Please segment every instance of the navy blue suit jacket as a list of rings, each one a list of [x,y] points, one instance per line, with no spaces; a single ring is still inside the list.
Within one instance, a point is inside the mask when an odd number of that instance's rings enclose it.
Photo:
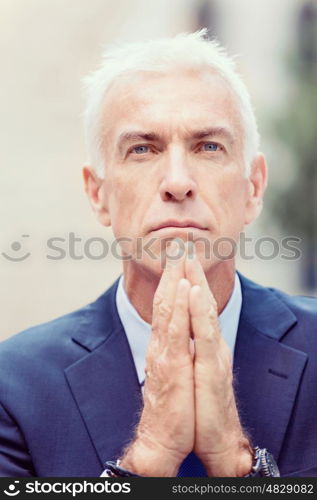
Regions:
[[[100,476],[106,461],[118,457],[126,444],[130,442],[142,405],[142,397],[132,356],[115,304],[116,283],[94,302],[79,310],[16,335],[0,344],[0,476]],[[291,297],[279,291],[261,287],[241,276],[243,300],[234,359],[235,388],[240,416],[244,427],[255,445],[266,448],[274,454],[283,476],[317,476],[317,299],[302,297]]]

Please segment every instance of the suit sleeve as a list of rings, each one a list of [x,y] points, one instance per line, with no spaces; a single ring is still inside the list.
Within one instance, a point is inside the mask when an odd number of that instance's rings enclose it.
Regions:
[[[23,435],[17,425],[0,403],[0,477],[32,477],[36,476],[32,463]]]
[[[315,466],[313,466],[310,468],[294,472],[288,473],[283,474],[282,477],[317,477],[317,465]]]

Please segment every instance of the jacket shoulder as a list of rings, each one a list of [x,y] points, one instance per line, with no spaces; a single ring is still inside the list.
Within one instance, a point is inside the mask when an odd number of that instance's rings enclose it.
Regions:
[[[104,312],[107,295],[109,291],[108,290],[94,301],[76,310],[41,324],[36,325],[26,329],[8,338],[0,343],[0,367],[5,365],[11,368],[14,366],[14,362],[21,362],[34,360],[36,362],[41,359],[54,358],[61,360],[76,349],[76,343],[72,341],[73,335],[82,330],[89,335],[89,329],[92,335],[94,330],[91,326],[97,326]]]
[[[311,321],[315,323],[317,329],[317,297],[298,295],[294,296],[285,293],[278,289],[273,288],[269,288],[273,293],[289,307],[299,320],[305,321]]]
[[[19,361],[31,357],[37,359],[44,354],[47,349],[59,349],[63,346],[66,347],[71,341],[72,332],[79,326],[89,311],[89,305],[86,306],[44,323],[33,326],[13,335],[0,343],[0,365],[7,359],[11,364],[14,360]]]
[[[313,345],[314,349],[317,348],[317,298],[305,296],[294,296],[272,287],[266,287],[258,284],[250,280],[239,273],[242,289],[243,300],[241,317],[247,322],[251,324],[267,336],[288,342],[289,341],[294,341],[294,346],[305,350],[309,345]]]
[[[240,273],[238,273],[242,286],[242,290],[246,290],[249,292],[249,296],[255,297],[257,301],[261,300],[261,297],[272,294],[289,308],[298,319],[302,318],[306,318],[309,320],[316,321],[317,317],[317,297],[298,295],[291,295],[279,289],[272,287],[266,287],[252,281],[244,276]]]

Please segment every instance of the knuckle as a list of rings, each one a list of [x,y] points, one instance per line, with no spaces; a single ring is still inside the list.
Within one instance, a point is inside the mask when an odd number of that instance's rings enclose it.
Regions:
[[[162,354],[158,356],[155,363],[156,367],[156,371],[161,379],[163,377],[166,372],[168,367],[168,364],[167,359],[165,354]]]
[[[156,359],[156,363],[158,367],[165,367],[167,363],[166,354],[165,352],[161,352],[157,357]]]
[[[213,307],[210,307],[208,310],[207,314],[208,320],[212,323],[218,322],[217,321],[217,317],[218,319],[217,312]]]
[[[176,323],[173,321],[172,323],[171,321],[168,327],[168,333],[169,337],[173,337],[172,338],[177,336],[179,329]]]
[[[153,302],[153,306],[156,307],[160,306],[161,302],[162,304],[163,298],[161,294],[157,292],[154,296]]]
[[[167,318],[171,316],[172,310],[171,306],[165,301],[163,301],[159,304],[158,311],[159,313],[162,318]]]
[[[205,334],[204,340],[209,344],[216,344],[218,340],[213,331],[211,330],[210,329],[206,335]]]
[[[210,300],[211,306],[214,310],[217,315],[218,313],[218,305],[214,297],[211,297],[211,302]]]

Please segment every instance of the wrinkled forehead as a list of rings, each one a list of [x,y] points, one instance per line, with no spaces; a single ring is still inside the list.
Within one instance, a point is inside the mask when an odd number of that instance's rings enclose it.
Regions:
[[[105,139],[110,136],[113,141],[124,126],[142,126],[167,130],[188,125],[197,126],[214,126],[231,128],[233,134],[241,139],[242,135],[241,114],[237,97],[227,81],[218,73],[211,69],[201,68],[199,69],[176,69],[167,73],[150,71],[146,71],[123,74],[112,82],[105,96],[102,108],[102,134]]]

